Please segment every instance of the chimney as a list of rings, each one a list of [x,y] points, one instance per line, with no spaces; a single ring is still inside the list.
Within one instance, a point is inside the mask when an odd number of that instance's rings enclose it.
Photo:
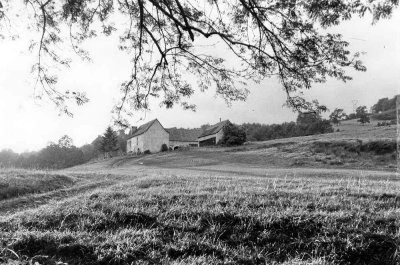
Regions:
[[[220,117],[220,121],[218,122],[221,122],[222,121]]]
[[[132,126],[130,131],[130,135],[132,135],[135,131],[136,133],[137,127],[136,126]]]

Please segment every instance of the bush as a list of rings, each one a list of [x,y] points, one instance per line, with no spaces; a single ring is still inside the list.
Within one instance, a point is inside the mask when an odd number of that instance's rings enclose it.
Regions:
[[[337,155],[337,156],[345,151],[352,153],[360,154],[362,152],[369,153],[374,153],[377,155],[391,154],[395,154],[397,146],[396,140],[388,141],[380,140],[364,142],[364,143],[360,140],[355,142],[351,141],[344,141],[324,142],[326,141],[318,142],[314,142],[311,148],[314,152],[318,153],[333,154]]]
[[[391,122],[385,121],[381,122],[378,122],[377,125],[379,127],[387,126],[391,126],[393,124],[391,120]]]
[[[357,117],[358,116],[354,113],[350,113],[348,116],[348,120],[356,119]]]
[[[240,127],[231,123],[229,123],[224,126],[223,131],[223,136],[221,140],[220,139],[219,144],[229,146],[233,146],[242,145],[245,141],[246,143],[246,133],[243,128]]]
[[[370,152],[374,152],[379,155],[391,153],[395,153],[397,149],[397,145],[396,141],[386,141],[379,140],[375,141],[372,141],[364,143],[361,147],[361,151]]]
[[[162,144],[161,148],[161,152],[165,152],[169,150],[169,149],[167,145],[168,144]]]
[[[146,150],[142,153],[146,155],[148,154],[151,154],[151,151],[150,150]]]

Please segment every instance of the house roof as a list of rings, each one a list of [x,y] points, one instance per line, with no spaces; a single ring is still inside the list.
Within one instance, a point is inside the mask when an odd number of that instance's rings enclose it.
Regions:
[[[155,120],[152,120],[142,125],[138,128],[137,129],[137,130],[131,133],[133,134],[129,136],[128,139],[132,138],[136,136],[138,136],[145,133],[156,121],[160,123],[161,124],[157,119],[153,119]]]
[[[197,140],[198,136],[202,133],[201,129],[187,129],[179,128],[174,127],[174,128],[165,129],[169,132],[170,136],[169,138],[171,142],[172,141],[192,142],[197,142]]]
[[[224,125],[225,125],[230,121],[228,120],[224,120],[226,121],[222,121],[212,126],[201,133],[202,134],[197,137],[199,138],[215,134],[219,132],[219,131],[223,129]]]

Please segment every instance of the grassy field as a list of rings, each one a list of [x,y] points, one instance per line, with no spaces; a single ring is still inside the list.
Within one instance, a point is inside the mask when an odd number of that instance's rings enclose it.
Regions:
[[[66,187],[56,187],[52,190],[21,194],[14,198],[0,199],[0,263],[23,264],[130,264],[385,264],[400,264],[400,177],[387,164],[396,164],[386,157],[392,153],[378,154],[367,143],[378,139],[375,134],[383,135],[383,129],[378,133],[373,126],[365,126],[360,134],[347,135],[344,126],[357,126],[344,123],[342,134],[286,139],[248,145],[240,148],[203,149],[150,155],[138,158],[120,158],[88,164],[58,172],[46,172],[46,177],[50,180],[59,176],[71,180]],[[338,148],[314,143],[319,142],[351,143],[358,140],[362,142],[356,164],[346,163],[342,165],[315,163],[315,156],[324,154],[312,150],[316,145],[323,151]],[[4,182],[10,183],[22,175],[35,176],[39,172],[9,173],[0,170]],[[309,153],[309,164],[291,164],[299,154]],[[360,166],[367,161],[376,166],[378,157],[384,157],[381,167],[366,170]],[[22,186],[31,181],[31,177],[27,177],[27,182],[19,182]],[[353,152],[340,145],[344,152]],[[296,147],[293,152],[284,151]],[[381,137],[390,142],[390,137]]]
[[[32,193],[40,193],[54,190],[73,185],[74,180],[68,177],[63,175],[51,174],[44,172],[37,171],[35,172],[24,170],[0,170],[0,200],[12,198]]]

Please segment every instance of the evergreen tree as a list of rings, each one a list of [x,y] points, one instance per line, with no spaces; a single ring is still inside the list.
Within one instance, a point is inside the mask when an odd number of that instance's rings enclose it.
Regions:
[[[111,127],[112,126],[108,126],[103,136],[102,135],[102,139],[100,147],[100,151],[104,152],[108,152],[115,151],[118,149],[118,138],[115,132]]]

